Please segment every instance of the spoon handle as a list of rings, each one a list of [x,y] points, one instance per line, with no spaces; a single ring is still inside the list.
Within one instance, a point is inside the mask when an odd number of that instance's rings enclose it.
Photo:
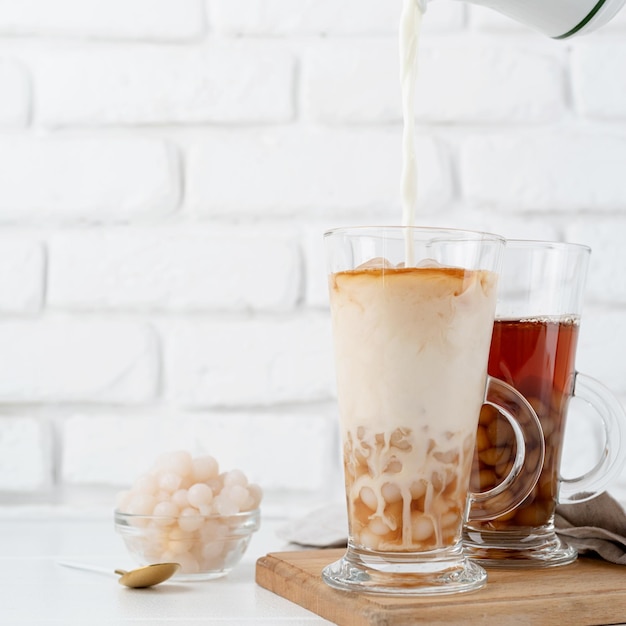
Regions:
[[[113,575],[113,570],[106,568],[74,561],[57,561],[57,565],[58,564],[65,567],[104,574]],[[118,573],[117,571],[114,573]]]

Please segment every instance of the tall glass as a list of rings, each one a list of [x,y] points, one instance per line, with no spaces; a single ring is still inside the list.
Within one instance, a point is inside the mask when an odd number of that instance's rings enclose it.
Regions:
[[[512,388],[487,376],[487,360],[495,312],[497,279],[504,242],[500,236],[472,232],[406,227],[365,227],[329,231],[325,236],[349,527],[348,549],[344,557],[323,570],[324,582],[339,589],[392,594],[436,594],[468,591],[485,585],[486,572],[464,556],[461,538],[470,503],[478,520],[509,511],[533,490],[527,471],[537,479],[539,468],[524,468],[524,449],[542,450],[541,428],[531,408]],[[516,455],[506,480],[492,492],[478,496],[468,491],[479,413],[484,402],[503,405],[515,435]],[[522,425],[512,418],[514,411]]]
[[[483,565],[507,567],[545,567],[571,563],[577,556],[575,549],[560,540],[555,532],[554,520],[557,503],[584,501],[598,495],[621,470],[625,459],[623,443],[626,438],[626,416],[617,399],[600,383],[576,371],[575,359],[584,289],[590,249],[580,245],[546,242],[511,240],[506,245],[488,366],[489,374],[503,379],[523,394],[535,410],[542,425],[545,439],[545,458],[539,481],[526,499],[508,513],[486,521],[472,520],[465,525],[464,539],[468,554]],[[605,436],[604,448],[596,466],[582,477],[566,480],[559,477],[567,413],[572,397],[581,400],[602,420]],[[481,413],[472,483],[476,488],[492,488],[514,460],[515,446],[509,425],[492,412],[484,409]]]

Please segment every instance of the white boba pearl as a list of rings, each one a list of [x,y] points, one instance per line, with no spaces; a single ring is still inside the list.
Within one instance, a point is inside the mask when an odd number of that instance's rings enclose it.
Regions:
[[[242,509],[249,496],[248,488],[240,485],[233,485],[225,488],[222,493],[224,497],[225,497],[232,501],[235,506],[237,507],[238,511]]]
[[[149,494],[155,494],[158,490],[158,482],[155,476],[150,474],[145,474],[138,477],[135,481],[133,485],[133,491],[136,491]]]
[[[411,516],[411,528],[413,541],[423,541],[429,538],[434,533],[434,527],[431,518],[419,512],[414,512]]]
[[[370,521],[368,527],[372,533],[379,536],[383,536],[390,532],[390,527],[379,518],[375,518]]]
[[[203,525],[203,520],[197,509],[190,507],[181,511],[178,520],[178,524],[182,531],[191,532],[198,530]]]
[[[227,516],[235,514],[239,512],[238,506],[229,498],[224,496],[220,494],[215,498],[214,502],[216,510],[218,514]]]
[[[148,494],[137,493],[132,498],[127,508],[127,512],[134,515],[151,515],[157,502],[155,498]]]
[[[259,507],[263,494],[262,490],[260,486],[256,484],[249,484],[247,488],[249,496],[244,506],[244,510],[253,510]]]
[[[381,490],[381,493],[386,502],[390,504],[402,500],[402,493],[398,485],[394,483],[389,482],[384,484]]]
[[[172,493],[179,489],[181,485],[182,481],[182,477],[178,474],[173,472],[168,471],[160,474],[158,483],[160,488],[171,493]]]
[[[161,501],[154,506],[153,514],[157,516],[176,517],[179,513],[179,508],[173,502],[169,501]],[[158,525],[165,525],[171,523],[171,520],[161,520]]]
[[[228,472],[223,475],[223,482],[224,486],[230,486],[239,485],[244,487],[247,486],[248,482],[247,478],[241,470],[235,469]]]
[[[187,451],[182,450],[180,451],[171,452],[164,457],[164,467],[169,471],[177,474],[181,476],[186,476],[191,474],[193,466],[191,454]]]
[[[211,503],[213,499],[213,493],[209,486],[203,483],[196,483],[189,488],[187,494],[189,504],[197,508]]]
[[[370,510],[375,511],[378,506],[378,500],[376,495],[372,488],[365,486],[361,488],[359,495],[362,501]]]
[[[219,475],[219,468],[217,460],[211,456],[203,456],[192,460],[192,471],[193,477],[196,482],[204,482]]]
[[[171,497],[172,502],[177,505],[179,509],[183,509],[189,506],[188,493],[187,489],[179,489],[172,494]]]

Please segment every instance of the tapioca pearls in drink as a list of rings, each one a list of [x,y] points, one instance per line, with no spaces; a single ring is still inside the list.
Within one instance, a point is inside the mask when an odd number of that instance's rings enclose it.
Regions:
[[[575,348],[579,329],[579,319],[574,316],[509,320],[505,319],[495,321],[488,369],[490,374],[505,381],[521,392],[536,412],[542,427],[545,443],[545,459],[539,480],[527,499],[510,513],[483,524],[483,528],[502,529],[543,526],[552,522],[558,498],[559,472],[567,407],[574,385]],[[498,483],[511,465],[515,452],[515,442],[511,427],[495,410],[487,406],[481,411],[472,486],[484,490]],[[530,449],[525,452],[532,459],[533,454],[539,459],[539,449]]]

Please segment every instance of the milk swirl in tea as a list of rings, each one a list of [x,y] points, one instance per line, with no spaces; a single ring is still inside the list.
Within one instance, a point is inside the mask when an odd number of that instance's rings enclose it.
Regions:
[[[495,276],[492,272],[440,267],[392,267],[382,259],[350,271],[336,273],[330,276],[330,299],[335,342],[335,352],[347,495],[352,543],[368,549],[391,551],[422,551],[457,544],[465,509],[479,411],[484,395],[487,357],[495,305]]]

